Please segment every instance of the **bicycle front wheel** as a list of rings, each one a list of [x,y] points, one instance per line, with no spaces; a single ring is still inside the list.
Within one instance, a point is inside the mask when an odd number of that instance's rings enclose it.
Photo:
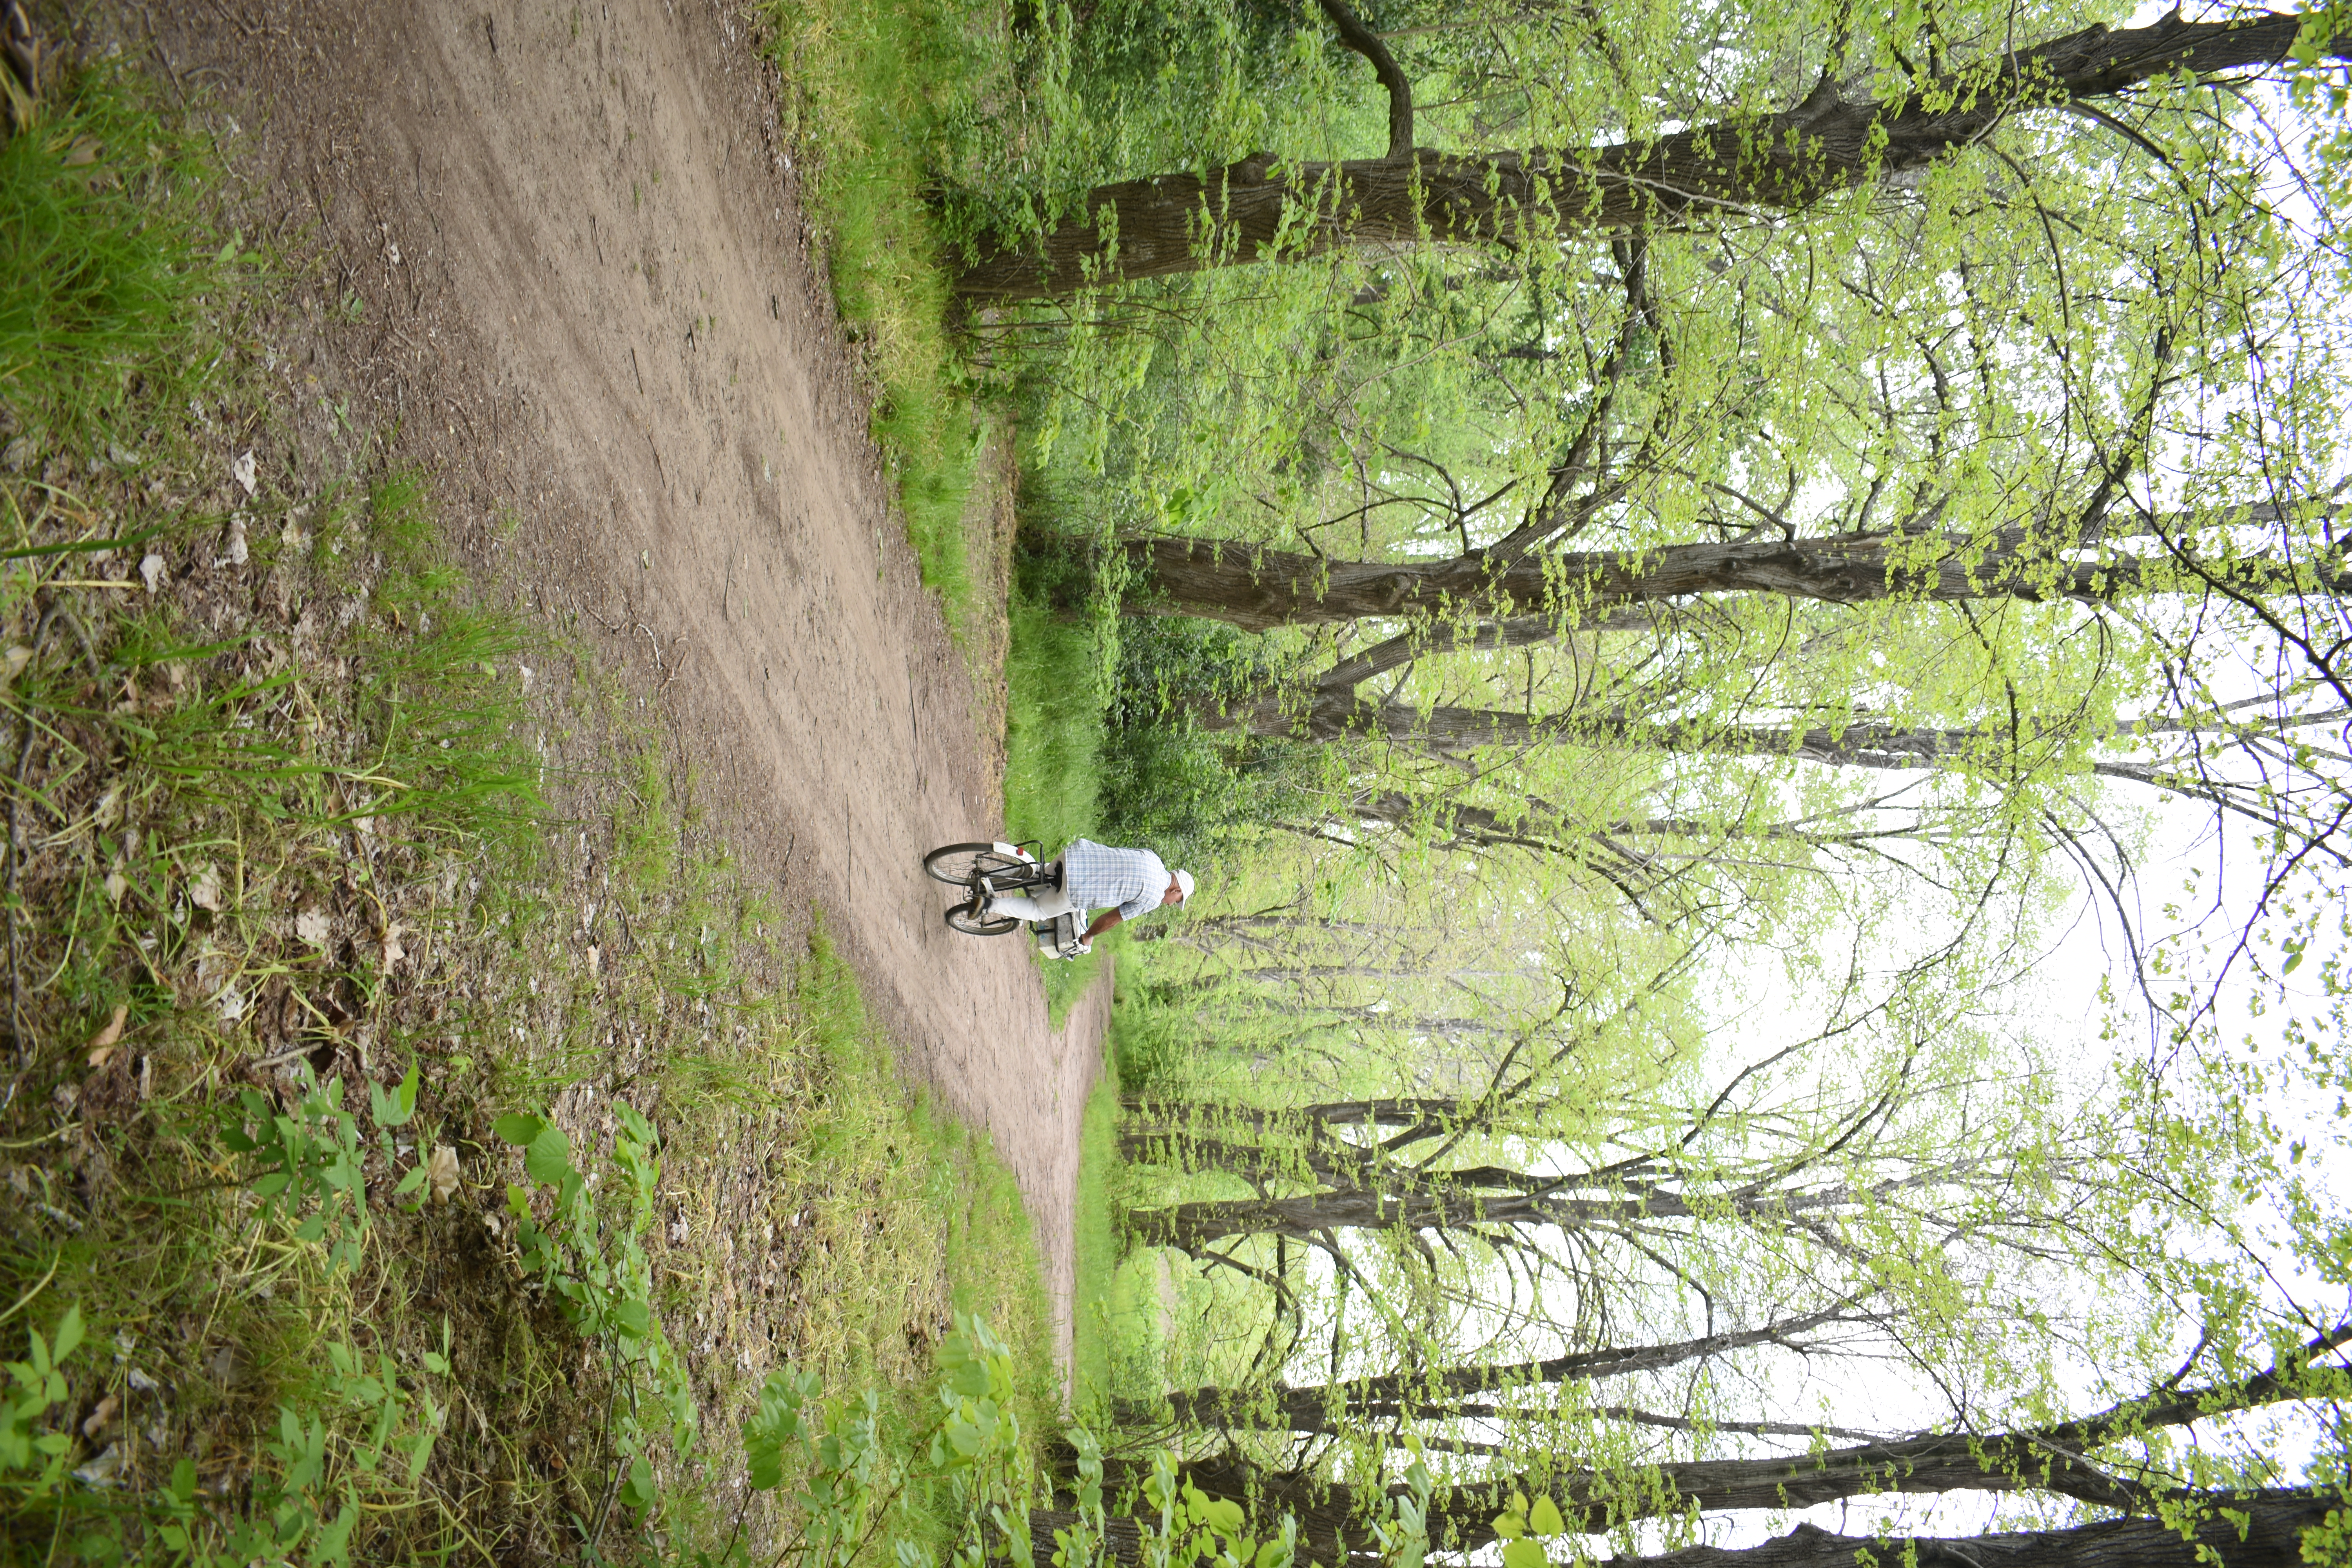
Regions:
[[[976,876],[996,877],[1007,873],[1029,868],[1032,864],[996,843],[968,843],[940,847],[926,856],[923,868],[932,879],[959,887],[969,887]]]
[[[950,928],[962,933],[980,936],[992,936],[1007,934],[1020,927],[1023,922],[1017,918],[1010,916],[987,917],[980,914],[976,905],[968,903],[950,907],[945,911],[944,918]]]

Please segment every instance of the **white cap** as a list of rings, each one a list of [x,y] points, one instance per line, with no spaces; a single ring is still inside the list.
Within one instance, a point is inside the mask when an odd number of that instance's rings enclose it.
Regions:
[[[1183,899],[1189,900],[1194,889],[1194,879],[1188,870],[1179,869],[1173,872],[1173,879]]]

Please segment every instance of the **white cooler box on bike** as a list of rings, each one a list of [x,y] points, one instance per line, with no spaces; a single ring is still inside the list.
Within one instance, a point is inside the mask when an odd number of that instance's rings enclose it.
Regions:
[[[1080,912],[1066,912],[1049,921],[1030,921],[1030,930],[1035,933],[1038,950],[1047,957],[1063,958],[1075,956],[1085,929],[1085,922]]]

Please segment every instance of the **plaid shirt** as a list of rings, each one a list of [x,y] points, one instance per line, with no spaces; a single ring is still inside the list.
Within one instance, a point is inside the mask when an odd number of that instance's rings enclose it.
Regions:
[[[1123,920],[1136,920],[1160,906],[1173,878],[1159,857],[1149,849],[1110,847],[1080,837],[1068,844],[1061,858],[1064,888],[1076,909],[1085,910],[1116,905]]]

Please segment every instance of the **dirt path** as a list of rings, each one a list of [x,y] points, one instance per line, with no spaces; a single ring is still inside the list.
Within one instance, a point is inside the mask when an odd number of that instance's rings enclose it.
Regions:
[[[918,1076],[995,1141],[1017,1174],[1039,1228],[1066,1365],[1078,1121],[1096,1071],[1107,1002],[1097,995],[1055,1037],[1030,961],[1015,942],[958,939],[940,924],[943,898],[918,867],[923,848],[995,831],[1001,817],[995,749],[973,719],[990,710],[923,589],[865,430],[866,414],[823,282],[811,272],[789,153],[776,132],[775,84],[730,0],[427,0],[403,6],[350,0],[193,0],[152,22],[149,50],[186,90],[213,92],[242,121],[230,150],[289,248],[321,249],[339,265],[282,367],[298,395],[340,403],[430,467],[445,513],[489,570],[522,585],[534,607],[625,668],[698,771],[700,801],[792,904],[818,911]]]

